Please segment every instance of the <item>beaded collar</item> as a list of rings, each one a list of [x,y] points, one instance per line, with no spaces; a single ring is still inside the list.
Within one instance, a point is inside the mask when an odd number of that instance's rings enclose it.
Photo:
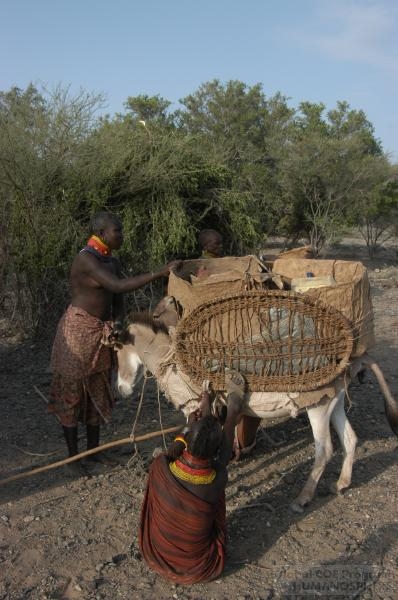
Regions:
[[[210,461],[207,459],[203,459],[193,456],[186,450],[184,450],[182,456],[174,461],[169,463],[169,469],[174,476],[179,479],[195,485],[200,485],[212,483],[216,476],[216,470],[210,466]]]
[[[111,256],[112,253],[108,245],[103,242],[98,236],[94,235],[92,235],[89,239],[87,243],[87,246],[93,248],[100,254],[103,256]]]

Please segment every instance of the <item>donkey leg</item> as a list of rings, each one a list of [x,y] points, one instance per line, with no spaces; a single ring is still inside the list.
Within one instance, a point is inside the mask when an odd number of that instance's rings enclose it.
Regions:
[[[357,441],[357,437],[349,421],[344,408],[344,392],[339,393],[338,401],[331,415],[331,422],[338,436],[343,449],[343,462],[341,472],[338,481],[331,486],[331,491],[337,493],[350,486],[352,474],[352,469]]]
[[[332,455],[333,450],[330,432],[330,419],[334,408],[338,400],[337,396],[331,400],[327,399],[315,406],[307,408],[307,410],[315,442],[315,461],[309,476],[303,488],[300,493],[291,504],[290,507],[294,512],[303,512],[303,507],[311,501],[314,495],[317,486],[326,466]]]

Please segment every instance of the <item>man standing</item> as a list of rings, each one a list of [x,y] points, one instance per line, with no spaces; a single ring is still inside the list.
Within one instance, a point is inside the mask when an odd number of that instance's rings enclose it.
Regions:
[[[100,424],[110,421],[114,400],[111,388],[112,350],[104,344],[112,330],[124,317],[123,294],[137,289],[163,276],[168,276],[171,269],[178,267],[179,261],[172,262],[155,273],[149,273],[122,279],[119,261],[112,255],[112,251],[120,249],[123,241],[122,224],[116,215],[106,212],[100,212],[93,217],[91,223],[91,236],[86,245],[73,260],[70,275],[71,302],[58,325],[52,351],[51,366],[53,377],[50,389],[49,411],[56,415],[62,426],[70,457],[78,454],[78,422],[85,424],[87,432],[87,450],[99,446]],[[72,470],[80,471],[73,462]]]
[[[244,379],[239,373],[230,371],[226,376],[227,404],[227,414],[223,429],[217,419],[210,414],[209,394],[204,393],[198,410],[188,417],[188,431],[183,435],[177,436],[166,454],[161,454],[154,459],[149,472],[147,487],[141,514],[139,541],[141,553],[150,567],[168,579],[181,584],[204,582],[218,577],[224,568],[225,556],[225,488],[228,480],[227,465],[231,457],[235,425],[242,408],[244,392]]]

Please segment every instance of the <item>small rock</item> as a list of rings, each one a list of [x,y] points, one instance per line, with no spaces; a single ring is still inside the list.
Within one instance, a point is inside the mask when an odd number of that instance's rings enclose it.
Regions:
[[[127,558],[127,555],[125,554],[118,554],[112,557],[112,562],[116,565],[120,564],[121,562]]]
[[[250,486],[241,484],[237,486],[237,491],[240,492],[244,492],[250,490]]]
[[[315,524],[304,521],[302,521],[298,523],[297,522],[296,526],[299,531],[305,533],[313,532],[314,530],[314,525]]]
[[[3,515],[0,517],[3,522],[8,523],[9,521],[9,517],[7,515]]]
[[[283,481],[289,485],[295,483],[295,476],[289,473],[284,476]]]
[[[137,584],[137,589],[146,589],[151,588],[150,584],[146,582],[141,582]]]
[[[83,591],[81,586],[78,584],[77,583],[74,587],[75,590],[79,592]]]
[[[95,566],[95,570],[98,572],[99,572],[103,569],[104,565],[104,563],[99,563]]]
[[[24,517],[23,520],[24,523],[28,524],[34,521],[34,516],[30,515],[28,515]]]

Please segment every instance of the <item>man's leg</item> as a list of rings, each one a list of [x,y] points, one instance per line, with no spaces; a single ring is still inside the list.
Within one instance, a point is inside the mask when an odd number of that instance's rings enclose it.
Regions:
[[[75,456],[78,452],[78,430],[77,426],[67,427],[63,425],[63,430],[68,450],[69,457]]]
[[[98,447],[99,446],[100,434],[100,426],[98,425],[91,425],[87,424],[86,426],[87,438],[87,450],[93,449]]]
[[[257,430],[261,422],[261,418],[243,415],[236,429],[236,434],[240,449],[243,450],[248,449],[247,452],[253,447],[255,443]]]
[[[78,427],[76,426],[66,427],[68,426],[63,426],[63,430],[68,450],[69,457],[72,457],[78,454]],[[66,465],[66,472],[69,477],[77,477],[86,475],[83,467],[80,461],[76,461]]]
[[[235,429],[235,437],[234,450],[235,458],[239,458],[241,452],[246,453],[250,451],[255,445],[257,429],[261,421],[261,418],[242,415]],[[237,391],[233,389],[234,381],[228,381],[227,393],[232,394],[242,395],[242,391],[237,388]],[[242,376],[238,373],[241,378]]]
[[[94,425],[86,424],[87,440],[87,451],[98,447],[100,439],[100,425]],[[94,454],[87,456],[86,458],[87,460],[96,462],[105,465],[111,466],[115,466],[119,463],[110,457],[104,452],[99,452]]]

